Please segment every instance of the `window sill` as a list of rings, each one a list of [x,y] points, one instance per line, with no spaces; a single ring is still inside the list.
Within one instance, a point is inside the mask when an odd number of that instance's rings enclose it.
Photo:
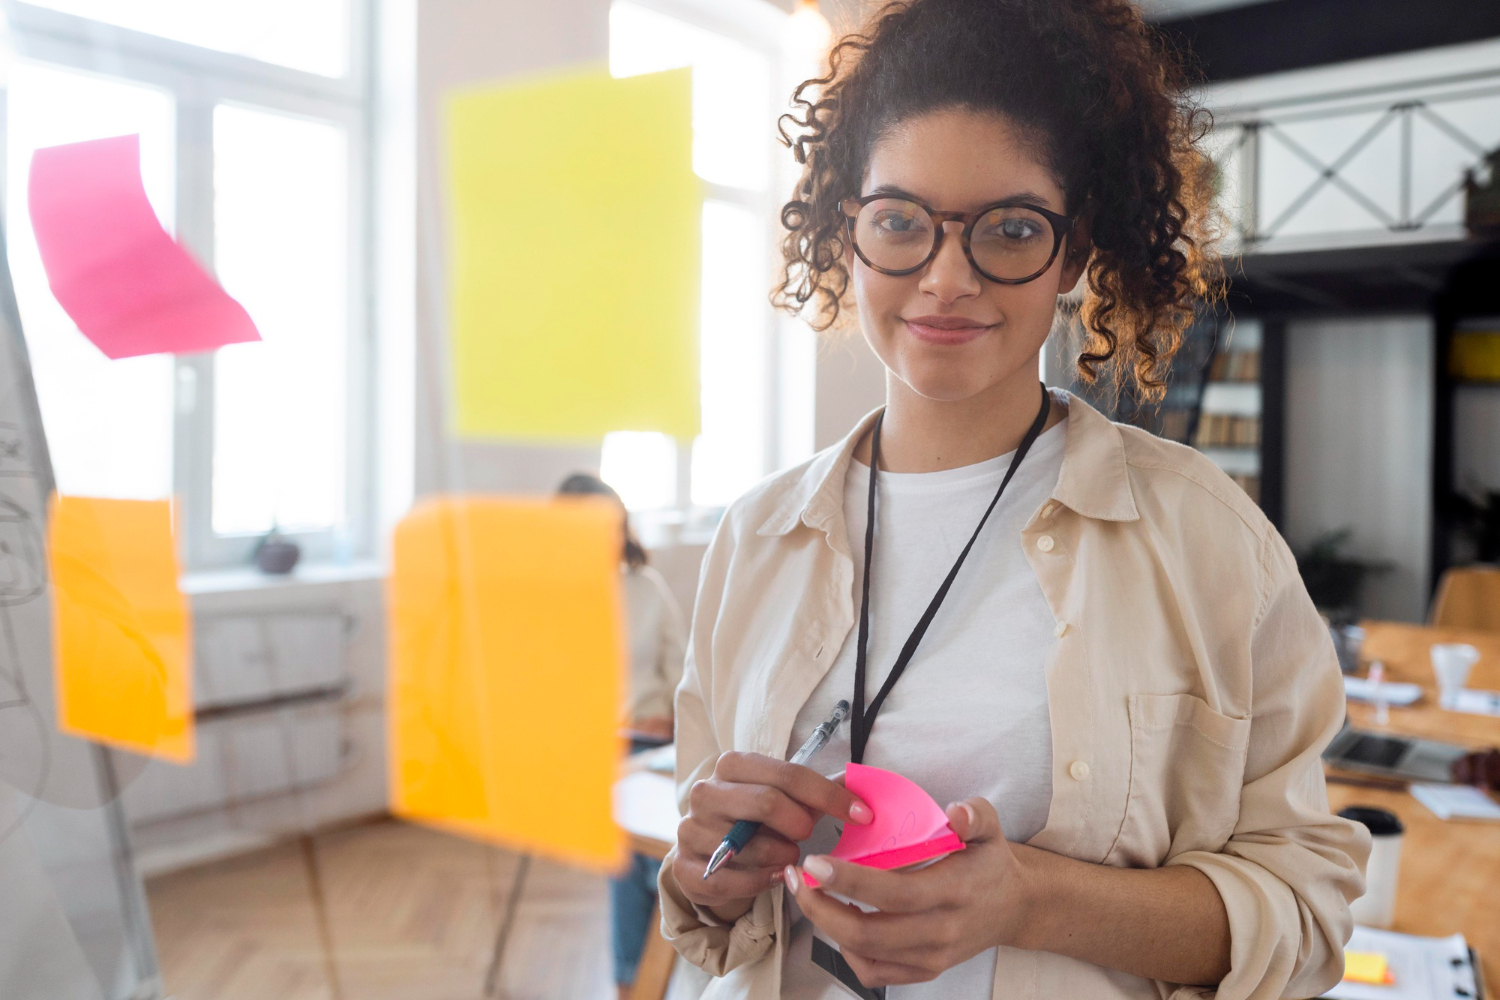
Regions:
[[[348,563],[312,563],[298,566],[292,573],[283,575],[268,575],[251,566],[246,566],[184,574],[180,579],[180,588],[185,595],[193,595],[267,590],[308,585],[331,584],[377,580],[383,579],[388,573],[385,564],[377,560],[359,560]]]

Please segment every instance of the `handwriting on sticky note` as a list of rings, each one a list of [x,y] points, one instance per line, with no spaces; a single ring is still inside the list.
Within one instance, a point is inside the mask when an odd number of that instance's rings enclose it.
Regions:
[[[830,856],[855,863],[885,870],[897,869],[932,861],[966,847],[951,829],[943,809],[916,783],[895,772],[850,762],[845,775],[845,786],[871,808],[875,819],[869,824],[846,823]],[[817,886],[816,879],[807,876],[808,885]]]
[[[32,158],[28,194],[30,215],[42,261],[54,296],[86,337],[111,359],[158,353],[183,353],[209,350],[228,344],[261,339],[248,313],[162,228],[147,198],[140,172],[138,135],[127,135],[37,149]]]

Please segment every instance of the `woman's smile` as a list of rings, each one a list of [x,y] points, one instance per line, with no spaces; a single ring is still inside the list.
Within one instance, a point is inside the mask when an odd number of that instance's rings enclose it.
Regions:
[[[994,328],[999,324],[987,324],[975,319],[954,315],[924,315],[903,319],[912,336],[924,342],[941,346],[955,346],[970,343]]]

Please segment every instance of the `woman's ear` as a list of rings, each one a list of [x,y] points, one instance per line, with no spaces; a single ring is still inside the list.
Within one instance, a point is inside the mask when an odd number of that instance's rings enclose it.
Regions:
[[[1084,274],[1092,251],[1091,232],[1091,214],[1084,212],[1079,215],[1075,224],[1065,239],[1064,257],[1058,290],[1059,295],[1070,294]]]

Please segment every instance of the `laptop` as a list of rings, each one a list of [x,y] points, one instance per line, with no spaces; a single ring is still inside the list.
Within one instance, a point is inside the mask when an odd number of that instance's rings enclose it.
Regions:
[[[1336,768],[1413,781],[1452,783],[1452,765],[1469,751],[1465,747],[1438,741],[1362,731],[1354,728],[1347,722],[1322,755],[1325,762]]]

